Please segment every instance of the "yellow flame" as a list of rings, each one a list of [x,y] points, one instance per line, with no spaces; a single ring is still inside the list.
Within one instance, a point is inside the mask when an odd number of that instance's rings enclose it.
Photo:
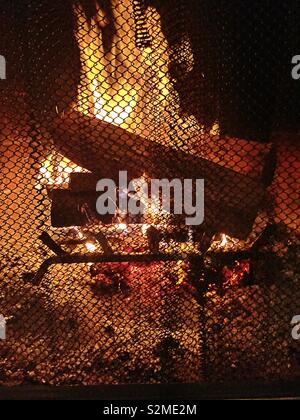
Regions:
[[[109,52],[104,50],[103,35],[101,29],[109,23],[110,18],[100,5],[97,9],[97,14],[88,22],[82,7],[77,4],[73,7],[77,23],[75,34],[79,46],[82,69],[81,81],[78,92],[78,100],[75,106],[82,113],[89,116],[93,115],[97,118],[131,131],[135,131],[137,125],[135,116],[141,82],[140,66],[141,55],[135,44],[135,35],[132,5],[131,0],[112,0],[115,30],[115,34],[112,40],[112,44]]]
[[[60,155],[50,154],[44,161],[39,171],[39,176],[37,182],[37,187],[42,187],[42,185],[52,186],[57,185],[63,186],[64,185],[68,185],[70,178],[71,173],[76,172],[84,172],[85,170],[73,163],[68,159]]]
[[[107,93],[102,95],[99,90],[99,85],[97,79],[94,79],[93,84],[94,106],[94,111],[96,118],[100,119],[109,123],[117,125],[123,128],[128,128],[128,121],[136,105],[136,98],[137,94],[135,90],[128,88],[128,90],[121,88],[113,97]]]

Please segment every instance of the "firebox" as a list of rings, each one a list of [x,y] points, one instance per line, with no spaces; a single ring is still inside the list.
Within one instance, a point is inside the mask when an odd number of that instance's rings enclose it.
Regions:
[[[0,215],[1,223],[0,314],[6,333],[0,335],[0,384],[4,386],[21,385],[65,385],[207,383],[292,380],[300,376],[300,342],[295,339],[293,319],[300,313],[300,229],[299,218],[300,164],[299,131],[300,82],[292,77],[294,57],[299,53],[299,1],[287,0],[281,2],[221,0],[71,0],[54,2],[50,0],[7,0],[1,6],[0,54],[5,64],[5,77],[0,80],[1,101],[0,128]],[[203,223],[188,225],[175,200],[186,180],[193,182],[185,197],[193,197],[195,181],[204,181]],[[142,185],[150,185],[152,179],[169,181],[170,213],[162,205],[163,194],[150,201],[138,185],[134,193],[117,182],[124,171],[131,182],[142,180]],[[99,182],[104,179],[115,183],[116,200],[107,197],[106,206],[115,210],[101,215],[97,209]],[[121,210],[122,196],[144,206],[143,215]]]

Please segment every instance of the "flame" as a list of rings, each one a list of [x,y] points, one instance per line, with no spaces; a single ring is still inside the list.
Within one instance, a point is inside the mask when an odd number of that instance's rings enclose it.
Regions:
[[[122,88],[113,96],[107,94],[101,95],[99,89],[99,85],[97,79],[94,79],[93,84],[94,109],[94,113],[97,118],[107,122],[121,127],[127,129],[131,119],[130,117],[135,108],[136,104],[136,100],[137,94],[135,90],[130,88],[126,89]]]
[[[151,226],[152,225],[147,224],[143,224],[141,228],[143,236],[144,235],[146,235]]]
[[[50,154],[45,160],[42,165],[39,171],[39,175],[37,181],[37,188],[42,188],[42,185],[53,186],[61,186],[69,184],[70,178],[71,173],[76,172],[84,172],[85,170],[73,163],[68,159],[60,155],[54,154]]]
[[[82,68],[82,75],[78,93],[78,100],[75,108],[86,115],[93,115],[97,118],[128,130],[135,131],[137,127],[136,118],[137,105],[140,88],[140,64],[141,54],[136,46],[132,4],[131,0],[112,0],[114,15],[115,34],[112,40],[110,51],[104,51],[103,35],[102,29],[106,27],[110,20],[103,8],[97,5],[97,14],[88,22],[82,7],[78,3],[73,8],[77,23],[75,33],[80,51],[80,57]]]
[[[118,227],[123,230],[127,229],[127,226],[124,222],[123,224],[119,224]]]
[[[222,234],[222,239],[220,245],[220,247],[225,248],[227,246],[228,242],[228,238],[226,234]]]
[[[92,253],[96,251],[97,249],[96,245],[95,244],[91,242],[87,242],[85,245],[87,250],[90,252],[92,252]]]

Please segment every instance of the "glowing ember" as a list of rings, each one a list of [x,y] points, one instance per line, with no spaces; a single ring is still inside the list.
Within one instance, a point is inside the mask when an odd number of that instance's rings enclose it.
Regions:
[[[84,239],[84,235],[80,230],[80,229],[76,227],[72,229],[71,232],[76,239],[80,240]]]
[[[242,285],[245,280],[250,274],[251,268],[249,259],[244,261],[236,261],[233,267],[227,267],[227,266],[223,268],[224,286],[225,287],[231,287],[238,286]]]
[[[77,233],[78,231],[78,237],[79,239],[83,239],[84,237],[83,233],[82,232],[78,230]]]
[[[220,247],[225,248],[227,246],[228,242],[228,240],[227,235],[223,234],[222,233],[222,238],[221,240]]]
[[[148,231],[151,226],[152,225],[147,224],[143,224],[141,230],[142,230],[142,234],[145,235],[146,235]]]
[[[97,248],[95,244],[91,242],[87,242],[85,245],[88,251],[90,252],[94,252],[98,249]]]
[[[127,232],[127,228],[128,228],[127,224],[123,223],[120,223],[116,225],[116,228],[118,232]]]

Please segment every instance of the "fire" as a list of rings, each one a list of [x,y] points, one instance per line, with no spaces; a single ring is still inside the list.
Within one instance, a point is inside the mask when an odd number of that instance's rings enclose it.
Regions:
[[[131,115],[136,105],[136,98],[137,94],[135,90],[128,88],[128,90],[123,88],[113,97],[107,94],[101,95],[97,79],[94,79],[93,83],[94,111],[96,118],[100,119],[109,123],[117,125],[123,128],[128,128],[128,123]]]
[[[96,245],[95,244],[91,242],[87,242],[85,245],[87,250],[92,253],[96,251],[97,249]]]
[[[128,227],[126,223],[120,223],[116,225],[117,231],[120,232],[127,232]]]
[[[84,172],[85,170],[73,163],[68,159],[60,155],[56,154],[50,154],[45,160],[40,168],[37,183],[37,188],[40,189],[43,185],[52,186],[64,186],[69,184],[70,178],[71,173],[76,172]]]
[[[222,238],[221,240],[220,247],[225,248],[227,246],[228,242],[228,238],[226,234],[222,234]]]
[[[143,224],[141,228],[142,234],[145,235],[146,235],[151,226],[152,225],[147,224]]]
[[[210,247],[210,250],[220,252],[225,252],[236,251],[239,249],[242,242],[238,239],[233,237],[231,237],[223,233],[224,234],[219,234],[215,236],[212,243]]]
[[[131,131],[135,131],[137,127],[136,120],[136,115],[140,86],[139,79],[141,74],[137,71],[140,67],[139,59],[140,51],[136,48],[132,6],[130,1],[126,0],[121,3],[115,1],[113,18],[116,32],[112,39],[111,51],[106,51],[104,47],[102,29],[109,25],[110,19],[103,8],[97,6],[97,15],[88,22],[81,6],[77,4],[74,8],[77,24],[75,34],[80,50],[80,56],[82,67],[82,77],[78,92],[78,100],[75,106],[77,110],[88,116],[92,116],[112,124]]]

